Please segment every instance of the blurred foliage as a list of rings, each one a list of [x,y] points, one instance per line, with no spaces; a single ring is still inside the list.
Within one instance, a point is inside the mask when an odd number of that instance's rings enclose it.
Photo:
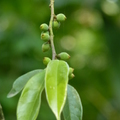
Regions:
[[[66,14],[67,18],[66,22],[62,24],[59,30],[54,30],[55,36],[55,44],[57,52],[66,51],[71,55],[71,59],[68,61],[70,66],[75,67],[75,78],[69,82],[72,85],[76,88],[80,95],[83,105],[84,113],[83,120],[120,120],[120,95],[119,91],[120,87],[120,39],[120,1],[118,0],[55,0],[55,12],[56,14],[60,12]],[[25,73],[34,69],[45,68],[42,62],[43,56],[51,56],[51,51],[43,54],[41,48],[42,43],[44,43],[40,39],[40,34],[39,25],[44,22],[49,23],[50,15],[49,0],[1,0],[0,3],[0,102],[2,105],[6,120],[16,120],[16,110],[18,99],[20,94],[15,97],[10,99],[6,98],[7,94],[11,88],[13,83],[16,78]],[[43,92],[42,99],[42,103],[38,120],[56,120],[48,105],[46,101],[45,95]]]

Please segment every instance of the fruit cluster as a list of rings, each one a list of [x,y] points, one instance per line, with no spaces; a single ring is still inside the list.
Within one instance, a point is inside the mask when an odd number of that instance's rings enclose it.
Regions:
[[[44,52],[48,51],[51,47],[50,34],[50,30],[49,26],[45,23],[44,23],[40,25],[40,28],[42,32],[41,35],[41,39],[46,43],[43,43],[42,48],[43,53]],[[66,16],[64,14],[60,13],[61,14],[55,15],[54,16],[52,24],[52,27],[56,29],[58,29],[60,26],[60,22],[64,22],[66,20]],[[70,55],[69,54],[65,52],[62,52],[56,55],[56,59],[65,60],[69,59],[70,57]],[[73,68],[69,68],[69,79],[72,79],[74,76],[73,71],[75,70]],[[46,57],[43,59],[43,63],[47,66],[47,64],[52,60],[50,58]]]
[[[66,20],[66,16],[63,14],[61,13],[55,16],[54,17],[53,24],[53,28],[54,28],[58,29],[60,26],[60,22],[64,22]]]
[[[40,27],[41,31],[42,29],[41,38],[45,43],[43,43],[42,47],[42,51],[45,52],[49,50],[50,48],[50,40],[49,27],[46,23],[43,23]]]
[[[49,26],[45,23],[44,23],[40,25],[40,29],[42,30],[41,37],[41,39],[45,42],[42,46],[42,51],[45,52],[49,50],[51,46],[50,45],[50,35]],[[60,22],[61,22],[65,21],[66,17],[64,14],[60,13],[60,14],[54,16],[53,22],[53,26],[52,24],[53,28],[59,28],[60,26]]]

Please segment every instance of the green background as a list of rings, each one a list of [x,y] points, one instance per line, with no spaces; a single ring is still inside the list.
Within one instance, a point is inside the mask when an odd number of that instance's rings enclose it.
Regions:
[[[55,14],[63,13],[67,16],[67,20],[63,23],[61,23],[60,29],[54,30],[55,38],[55,45],[57,53],[64,51],[68,52],[71,56],[70,60],[68,60],[69,65],[75,69],[74,73],[76,77],[70,81],[69,84],[73,85],[79,93],[81,97],[82,102],[84,111],[83,120],[120,120],[120,1],[118,0],[55,0]],[[40,68],[45,68],[42,62],[43,58],[47,56],[51,57],[51,49],[49,52],[43,53],[41,49],[43,42],[40,38],[40,34],[41,32],[39,28],[40,24],[45,23],[43,22],[49,23],[50,15],[49,0],[0,0],[0,102],[2,105],[4,113],[6,120],[16,120],[16,110],[17,104],[20,94],[15,97],[9,99],[6,97],[15,79],[21,75],[32,70]],[[42,97],[42,103],[38,120],[56,120],[48,105],[46,101],[45,95],[43,92]]]

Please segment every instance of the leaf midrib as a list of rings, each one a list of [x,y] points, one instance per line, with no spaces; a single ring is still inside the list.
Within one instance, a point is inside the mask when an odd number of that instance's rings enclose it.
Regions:
[[[58,71],[59,61],[57,65],[57,66],[56,79],[57,79],[56,82],[56,86],[57,86],[58,80]],[[58,114],[58,87],[55,88],[57,89],[56,92],[57,96],[56,94],[57,97],[57,114]],[[58,116],[58,115],[57,115],[57,116]]]

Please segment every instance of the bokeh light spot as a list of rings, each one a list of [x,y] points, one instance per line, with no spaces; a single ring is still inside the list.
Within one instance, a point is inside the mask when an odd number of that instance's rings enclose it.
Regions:
[[[102,4],[102,9],[104,13],[108,15],[113,16],[119,13],[119,5],[118,7],[117,3],[108,1],[104,1]]]
[[[62,38],[61,41],[61,46],[65,49],[70,51],[74,49],[76,45],[76,39],[74,37],[70,36],[66,36]]]
[[[76,69],[80,69],[84,68],[86,64],[86,60],[85,56],[78,54],[74,55],[70,60],[70,63],[72,67]]]

